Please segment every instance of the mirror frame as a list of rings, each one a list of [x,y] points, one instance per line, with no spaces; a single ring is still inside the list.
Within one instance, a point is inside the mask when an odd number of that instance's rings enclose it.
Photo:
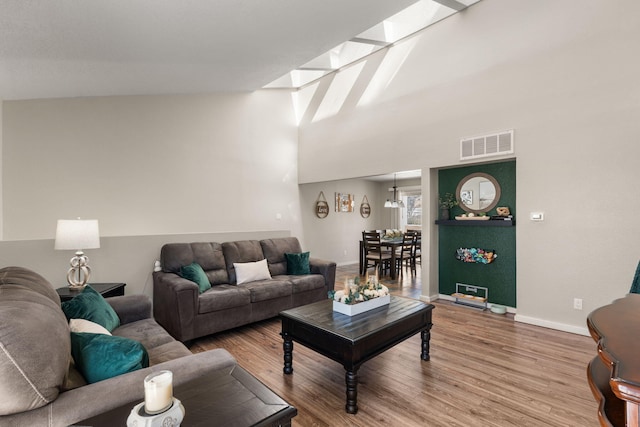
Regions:
[[[481,172],[477,172],[468,175],[461,179],[457,186],[456,191],[456,199],[458,202],[458,206],[467,212],[477,213],[488,213],[490,210],[495,208],[499,202],[501,195],[501,188],[497,180],[492,176],[488,174]],[[461,195],[460,195],[462,188],[467,181],[477,177],[484,178],[491,182],[495,188],[495,197],[492,203],[487,206],[484,210],[476,209],[471,209],[466,205],[461,202]]]

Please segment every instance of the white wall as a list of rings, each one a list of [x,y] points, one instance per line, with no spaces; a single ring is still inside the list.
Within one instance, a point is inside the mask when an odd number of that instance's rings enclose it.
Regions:
[[[3,186],[4,178],[3,180],[4,173],[0,169],[0,240],[4,239],[3,238]],[[0,165],[2,165],[3,151],[3,102],[0,97]]]
[[[640,178],[637,166],[640,150],[637,137],[640,133],[640,58],[634,54],[640,35],[636,17],[640,15],[640,3],[628,0],[612,5],[598,0],[537,1],[485,0],[429,29],[425,33],[369,58],[338,114],[313,122],[313,110],[319,103],[312,104],[300,128],[300,181],[304,183],[423,168],[423,197],[433,192],[436,169],[463,164],[459,159],[459,138],[514,128],[517,165],[517,320],[583,333],[588,312],[628,292],[640,251],[639,236],[640,226],[635,217],[640,208],[640,199],[631,195],[629,185]],[[315,86],[317,100],[341,76],[335,75]],[[423,229],[423,241],[431,241],[434,254],[438,227],[431,225]],[[423,278],[437,278],[436,262],[423,263]],[[541,224],[528,221],[528,213],[543,210],[547,220]],[[583,298],[583,311],[573,310],[573,298]],[[433,295],[433,286],[428,282],[422,291],[425,296]],[[432,208],[432,218],[424,217],[424,223],[433,224],[436,211]]]
[[[150,273],[163,244],[168,242],[221,241],[296,236],[303,242],[297,179],[297,133],[288,92],[269,91],[234,95],[196,96],[113,97],[19,101],[4,101],[2,119],[2,168],[4,200],[3,222],[5,233],[0,245],[0,266],[18,265],[34,269],[57,286],[65,286],[71,251],[54,251],[53,243],[57,218],[97,218],[100,222],[101,248],[87,251],[93,271],[91,282],[127,282],[126,293],[151,293]]]
[[[4,193],[4,239],[9,240],[53,238],[57,218],[99,218],[102,236],[121,236],[233,231],[292,230],[294,235],[301,233],[297,181],[297,134],[288,93],[276,91],[263,91],[250,94],[203,96],[144,96],[4,101],[4,147],[3,155]]]

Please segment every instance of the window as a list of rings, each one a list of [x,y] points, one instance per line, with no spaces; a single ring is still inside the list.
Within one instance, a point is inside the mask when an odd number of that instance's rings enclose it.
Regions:
[[[409,191],[407,192],[402,192],[402,198],[405,205],[404,211],[402,215],[401,228],[404,229],[408,226],[416,227],[415,226],[421,227],[422,222],[422,194],[418,191]]]

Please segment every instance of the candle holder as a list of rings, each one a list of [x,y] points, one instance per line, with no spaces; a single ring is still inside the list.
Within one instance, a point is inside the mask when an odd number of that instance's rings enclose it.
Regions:
[[[180,401],[173,396],[173,390],[172,381],[173,375],[171,371],[164,370],[153,373],[144,378],[145,401],[137,404],[132,410],[127,420],[127,427],[178,427],[184,418],[185,410]]]

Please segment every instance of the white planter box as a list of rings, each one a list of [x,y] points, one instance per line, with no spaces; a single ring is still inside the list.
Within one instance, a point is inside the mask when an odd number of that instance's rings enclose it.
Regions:
[[[333,303],[333,311],[334,311],[350,316],[354,316],[373,309],[386,305],[390,304],[390,295],[385,296],[372,299],[352,305],[346,304],[341,303],[334,300]]]

